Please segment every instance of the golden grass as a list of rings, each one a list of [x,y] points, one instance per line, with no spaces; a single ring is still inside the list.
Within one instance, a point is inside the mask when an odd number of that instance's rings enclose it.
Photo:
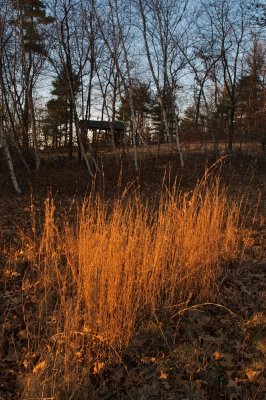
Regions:
[[[38,274],[35,290],[38,306],[35,325],[28,321],[30,350],[39,357],[23,375],[24,398],[34,397],[40,399],[45,397],[74,399],[81,386],[88,389],[88,372],[95,372],[112,353],[118,356],[118,352],[129,344],[139,321],[175,304],[193,299],[197,301],[212,299],[223,270],[222,266],[228,261],[236,260],[241,252],[240,204],[229,199],[225,189],[221,187],[219,180],[214,180],[211,184],[201,183],[192,192],[181,194],[175,188],[170,192],[165,190],[156,206],[142,200],[136,196],[127,200],[127,196],[121,196],[111,207],[99,198],[90,197],[83,205],[75,224],[66,221],[59,226],[55,218],[55,205],[49,197],[46,201],[45,219],[41,241],[35,248],[32,259],[33,270]]]

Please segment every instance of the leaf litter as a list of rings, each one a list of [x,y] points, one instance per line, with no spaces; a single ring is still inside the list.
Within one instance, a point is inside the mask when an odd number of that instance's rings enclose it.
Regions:
[[[88,383],[84,385],[80,395],[72,399],[155,399],[200,400],[204,399],[245,400],[266,400],[266,354],[263,345],[266,335],[266,231],[265,220],[266,210],[262,210],[261,215],[253,227],[253,248],[244,263],[239,266],[228,267],[226,277],[219,291],[218,303],[233,311],[240,319],[236,318],[223,308],[213,307],[196,307],[177,316],[175,310],[167,310],[149,321],[143,321],[132,340],[128,348],[121,353],[110,358],[94,359],[88,378]],[[35,292],[32,285],[24,280],[24,274],[28,267],[26,254],[20,254],[15,262],[6,262],[9,249],[5,244],[1,257],[2,264],[0,306],[0,400],[21,400],[21,376],[27,371],[37,375],[42,373],[46,368],[46,361],[41,359],[41,355],[30,351],[29,342],[36,339],[31,336],[35,329],[28,329],[37,322]],[[31,233],[24,210],[29,208],[26,200],[19,202],[15,225],[14,222],[14,209],[11,197],[10,208],[6,207],[2,225],[8,227],[1,234],[7,243],[12,241],[14,248],[21,242],[16,234],[18,226],[24,226],[26,232]],[[83,360],[82,346],[76,353],[76,357],[82,366]],[[260,191],[265,195],[265,186],[260,181]],[[151,321],[154,326],[154,331],[148,328]],[[37,200],[41,211],[41,201]]]

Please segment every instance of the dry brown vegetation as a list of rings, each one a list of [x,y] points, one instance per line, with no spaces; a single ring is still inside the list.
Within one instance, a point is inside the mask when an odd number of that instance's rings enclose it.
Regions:
[[[52,200],[46,199],[45,221],[41,243],[32,247],[32,268],[38,276],[36,287],[39,323],[33,335],[39,339],[35,349],[40,355],[40,372],[33,368],[33,373],[26,377],[26,389],[27,397],[58,397],[61,390],[67,391],[69,396],[78,389],[78,383],[87,369],[88,372],[98,360],[92,357],[93,341],[99,341],[118,350],[125,348],[130,344],[138,319],[156,315],[157,310],[187,301],[194,297],[198,300],[210,299],[216,285],[219,281],[222,263],[233,261],[241,254],[241,228],[239,224],[240,205],[228,200],[226,194],[219,186],[219,181],[209,185],[203,184],[198,185],[193,192],[180,195],[174,192],[165,194],[160,200],[158,210],[142,202],[138,197],[130,200],[118,199],[108,213],[108,206],[98,198],[89,200],[83,204],[82,210],[78,216],[76,228],[70,227],[67,221],[59,228],[54,221],[54,206]],[[39,338],[37,333],[45,328],[45,333]],[[53,325],[47,329],[53,319]]]
[[[63,215],[52,194],[45,199],[43,225],[38,227],[37,210],[30,208],[31,228],[20,237],[20,245],[13,249],[2,275],[2,280],[6,288],[2,300],[6,307],[2,321],[2,337],[6,342],[2,347],[3,362],[17,365],[15,393],[2,385],[2,398],[43,399],[190,399],[242,399],[263,400],[265,393],[265,287],[264,283],[265,269],[258,261],[255,272],[251,261],[261,250],[261,241],[256,248],[255,225],[263,231],[264,221],[249,204],[249,195],[233,196],[221,178],[207,171],[192,190],[181,190],[177,184],[162,186],[161,195],[148,198],[138,190],[125,189],[112,201],[104,200],[99,194],[91,193],[73,213]],[[7,372],[3,379],[11,379]]]

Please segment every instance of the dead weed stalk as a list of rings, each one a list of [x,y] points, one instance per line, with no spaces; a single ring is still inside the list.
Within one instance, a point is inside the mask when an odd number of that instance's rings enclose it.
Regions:
[[[74,398],[81,387],[90,393],[88,375],[95,374],[108,359],[113,348],[117,352],[128,345],[134,332],[138,318],[153,314],[156,310],[186,301],[192,297],[198,301],[212,301],[212,293],[218,283],[224,263],[236,260],[241,253],[240,204],[229,199],[218,178],[208,184],[207,179],[196,186],[193,192],[182,194],[175,188],[162,194],[158,207],[151,206],[136,196],[127,201],[123,196],[110,206],[99,198],[91,196],[84,202],[75,226],[66,221],[59,227],[54,216],[55,206],[51,198],[46,199],[44,228],[39,248],[32,262],[38,272],[38,284],[36,288],[37,307],[35,331],[30,333],[34,340],[32,352],[38,355],[38,361],[27,370],[23,377],[24,398]]]

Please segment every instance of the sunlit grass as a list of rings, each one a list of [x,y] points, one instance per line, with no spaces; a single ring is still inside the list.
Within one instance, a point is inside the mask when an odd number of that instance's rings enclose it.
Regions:
[[[221,186],[218,179],[211,183],[201,182],[192,192],[181,194],[175,188],[171,191],[165,190],[157,206],[143,200],[138,196],[130,197],[123,195],[111,205],[92,195],[83,205],[74,224],[68,221],[57,223],[55,217],[55,206],[51,197],[46,200],[43,233],[40,241],[34,241],[31,261],[36,280],[35,291],[38,306],[35,325],[29,322],[29,345],[33,353],[38,354],[38,360],[23,375],[24,397],[34,397],[74,398],[80,387],[89,391],[88,374],[102,362],[106,362],[110,354],[118,356],[120,350],[128,346],[137,328],[139,320],[154,315],[164,307],[168,308],[179,302],[210,300],[217,290],[224,265],[240,257],[242,250],[240,214],[240,204],[229,199],[225,189]]]

